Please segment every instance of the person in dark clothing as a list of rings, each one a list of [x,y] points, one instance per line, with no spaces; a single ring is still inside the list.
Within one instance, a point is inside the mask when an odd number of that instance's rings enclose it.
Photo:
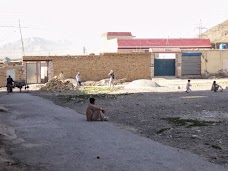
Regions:
[[[215,82],[217,81],[214,81],[212,85],[211,90],[212,91],[217,92],[220,88],[221,93],[223,90],[223,89],[220,85]]]
[[[7,79],[7,83],[6,88],[7,86],[7,90],[8,94],[10,92],[12,92],[13,84],[14,80],[12,79],[10,75],[9,75]]]

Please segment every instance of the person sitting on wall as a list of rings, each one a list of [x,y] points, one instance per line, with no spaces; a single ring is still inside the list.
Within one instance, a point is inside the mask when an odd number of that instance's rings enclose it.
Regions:
[[[104,116],[105,110],[95,105],[95,98],[90,98],[89,100],[90,104],[89,102],[87,109],[86,110],[86,115],[87,121],[107,121],[108,119],[108,118]]]
[[[217,92],[220,88],[221,93],[223,90],[223,89],[220,85],[215,82],[217,81],[214,81],[212,85],[211,90],[212,91]]]

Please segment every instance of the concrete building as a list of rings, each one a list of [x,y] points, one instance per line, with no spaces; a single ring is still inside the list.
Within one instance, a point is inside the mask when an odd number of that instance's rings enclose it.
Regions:
[[[102,35],[103,47],[103,52],[108,52],[106,53],[115,52],[152,52],[153,49],[160,49],[159,52],[166,51],[173,51],[173,49],[193,50],[206,49],[211,49],[212,47],[211,43],[209,39],[195,38],[165,38],[155,39],[149,38],[147,39],[135,38],[135,36],[132,36],[131,32],[108,32]]]
[[[134,37],[131,32],[107,32],[102,34],[102,51],[105,52],[119,52],[115,49],[118,49],[117,40],[122,40],[122,39],[124,40],[133,39]]]

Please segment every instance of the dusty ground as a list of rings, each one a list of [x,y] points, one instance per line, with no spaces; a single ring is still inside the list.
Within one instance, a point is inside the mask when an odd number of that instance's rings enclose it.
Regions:
[[[192,80],[192,87],[193,91],[190,93],[185,93],[184,90],[186,80],[169,80],[157,79],[156,82],[163,86],[162,87],[131,89],[115,89],[111,90],[99,88],[94,88],[85,94],[63,93],[48,93],[36,92],[35,94],[49,99],[62,106],[71,108],[84,115],[86,106],[87,106],[88,98],[92,96],[96,98],[98,105],[105,107],[107,115],[110,119],[110,122],[114,122],[119,125],[163,144],[187,150],[199,155],[205,157],[210,161],[224,166],[228,168],[228,107],[227,103],[228,99],[228,91],[227,89],[222,92],[215,93],[210,91],[212,80]],[[223,87],[226,87],[228,80],[225,79],[217,80]]]
[[[17,137],[13,128],[5,125],[4,124],[0,124],[0,170],[3,171],[38,171],[39,169],[40,168],[35,168],[26,164],[22,163],[16,159],[12,158],[12,154],[10,150],[9,150],[12,144],[17,142],[15,141]],[[0,110],[0,112],[3,112],[3,111]],[[0,113],[1,114],[3,113]]]
[[[228,108],[227,104],[228,98],[228,90],[226,89],[222,92],[214,93],[210,91],[212,80],[192,80],[192,87],[193,91],[188,94],[184,92],[185,88],[186,80],[172,79],[156,79],[155,82],[162,86],[153,88],[143,87],[136,89],[123,89],[124,85],[111,90],[106,87],[96,87],[82,90],[82,93],[75,92],[51,93],[36,91],[30,91],[30,93],[47,98],[53,101],[57,104],[66,107],[71,108],[84,115],[89,96],[95,97],[98,105],[105,107],[107,116],[110,118],[109,122],[113,122],[122,127],[146,137],[167,145],[187,150],[199,155],[205,157],[210,161],[224,166],[228,168]],[[0,167],[7,171],[35,170],[38,168],[33,168],[10,158],[10,153],[5,150],[11,141],[4,141],[0,135]],[[224,87],[228,86],[228,79],[221,79],[216,81]]]

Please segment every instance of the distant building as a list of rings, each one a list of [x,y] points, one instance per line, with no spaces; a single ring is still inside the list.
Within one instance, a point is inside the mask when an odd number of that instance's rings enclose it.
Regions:
[[[107,32],[102,35],[103,45],[103,52],[148,52],[152,49],[157,49],[155,48],[164,49],[179,49],[183,50],[204,49],[211,49],[212,47],[211,43],[209,39],[197,38],[164,38],[156,39],[152,38],[144,39],[133,38],[136,36],[132,36],[131,32]]]

